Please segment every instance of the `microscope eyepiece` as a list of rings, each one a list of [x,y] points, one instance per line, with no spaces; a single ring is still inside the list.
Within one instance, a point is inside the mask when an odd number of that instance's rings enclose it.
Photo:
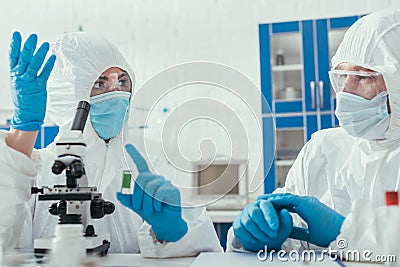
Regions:
[[[80,101],[78,104],[78,106],[75,115],[71,128],[71,130],[78,130],[82,132],[83,132],[86,122],[90,108],[90,104],[86,101]]]

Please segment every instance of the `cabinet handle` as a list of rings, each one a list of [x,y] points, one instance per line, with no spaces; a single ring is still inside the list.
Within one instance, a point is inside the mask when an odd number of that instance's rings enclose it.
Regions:
[[[320,101],[321,105],[320,103],[321,106],[319,107],[324,108],[324,94],[323,90],[324,86],[324,82],[323,81],[319,81],[319,89]]]
[[[310,83],[311,95],[312,108],[315,109],[315,81],[311,81]]]

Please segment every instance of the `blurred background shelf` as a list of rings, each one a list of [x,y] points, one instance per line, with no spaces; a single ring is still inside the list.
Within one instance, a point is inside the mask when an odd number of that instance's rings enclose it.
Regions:
[[[278,65],[272,66],[272,71],[276,72],[285,71],[299,71],[303,70],[303,65],[299,64],[293,64],[289,65]]]

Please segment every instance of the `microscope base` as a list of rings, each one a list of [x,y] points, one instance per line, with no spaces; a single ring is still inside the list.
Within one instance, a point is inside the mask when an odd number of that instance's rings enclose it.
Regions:
[[[102,234],[104,235],[100,235],[93,237],[85,237],[87,255],[100,256],[106,256],[110,247],[110,234]],[[53,238],[45,239],[46,238],[43,238],[39,239],[35,239],[34,242],[34,253],[39,255],[42,254],[46,254],[50,253],[52,244]]]

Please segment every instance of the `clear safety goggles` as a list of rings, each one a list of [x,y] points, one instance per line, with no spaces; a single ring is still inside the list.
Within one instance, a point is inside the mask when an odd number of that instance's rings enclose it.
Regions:
[[[107,75],[103,75],[99,77],[93,85],[92,90],[92,95],[97,95],[112,91],[120,91],[131,92],[132,86],[132,84],[131,80],[129,76],[126,72],[121,72],[123,73],[110,73]]]
[[[332,87],[335,93],[342,92],[342,91],[363,97],[366,99],[371,99],[386,89],[385,83],[382,74],[378,72],[349,71],[341,70],[334,70],[329,71],[329,76]]]

